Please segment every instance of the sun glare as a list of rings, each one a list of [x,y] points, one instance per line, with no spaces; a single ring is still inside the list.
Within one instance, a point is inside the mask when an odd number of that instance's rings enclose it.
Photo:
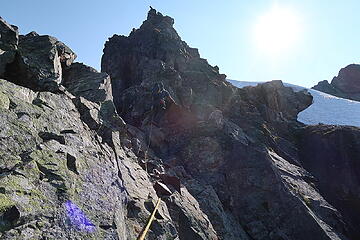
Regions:
[[[292,9],[278,6],[274,6],[271,10],[264,15],[258,18],[254,30],[254,35],[257,48],[262,52],[273,55],[278,55],[282,54],[287,51],[294,46],[301,36],[301,27],[300,19],[296,12]]]

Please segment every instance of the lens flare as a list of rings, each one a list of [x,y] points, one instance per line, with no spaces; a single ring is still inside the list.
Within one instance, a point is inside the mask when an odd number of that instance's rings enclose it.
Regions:
[[[69,200],[65,203],[65,206],[68,218],[72,226],[78,230],[79,231],[91,232],[95,231],[95,225],[91,223],[91,222],[79,208],[73,203]]]
[[[278,6],[274,6],[269,12],[258,18],[254,30],[254,36],[256,45],[261,52],[267,53],[273,55],[278,55],[283,53],[293,47],[296,43],[301,37],[302,28],[301,19],[297,13],[297,12],[290,8],[282,7]]]

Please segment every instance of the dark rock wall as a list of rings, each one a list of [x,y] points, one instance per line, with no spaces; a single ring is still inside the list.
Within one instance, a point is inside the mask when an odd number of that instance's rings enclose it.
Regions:
[[[360,182],[360,150],[360,132],[358,128],[329,126],[318,126],[316,127],[307,127],[301,137],[300,145],[301,161],[305,169],[312,173],[316,179],[317,185],[320,191],[332,205],[338,209],[342,214],[345,220],[349,223],[348,227],[351,232],[354,239],[360,238],[360,194],[359,190]]]

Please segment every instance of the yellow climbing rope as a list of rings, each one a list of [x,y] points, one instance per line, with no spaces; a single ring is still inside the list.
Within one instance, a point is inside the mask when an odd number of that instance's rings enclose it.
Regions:
[[[155,216],[157,210],[160,204],[161,200],[160,198],[159,198],[153,211],[149,218],[146,226],[141,233],[137,240],[144,240],[147,233]],[[150,148],[150,144],[153,125],[154,115],[156,114],[152,111],[154,111],[154,107],[152,105],[150,114],[152,114],[150,124],[150,129],[148,138],[148,145],[144,155],[145,167],[145,171],[148,172],[147,165],[147,160],[148,156],[147,156],[149,148]]]
[[[147,233],[150,227],[153,220],[154,220],[155,214],[160,204],[161,200],[160,198],[159,198],[156,204],[155,208],[152,213],[149,219],[148,218],[148,222],[146,226],[137,240],[144,240]]]

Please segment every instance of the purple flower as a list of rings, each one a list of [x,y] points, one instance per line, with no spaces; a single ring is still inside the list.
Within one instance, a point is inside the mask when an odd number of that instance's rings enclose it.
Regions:
[[[91,232],[95,231],[95,225],[91,223],[91,222],[79,208],[73,203],[69,200],[65,203],[65,205],[66,209],[68,218],[69,218],[70,222],[78,231],[82,231]]]

